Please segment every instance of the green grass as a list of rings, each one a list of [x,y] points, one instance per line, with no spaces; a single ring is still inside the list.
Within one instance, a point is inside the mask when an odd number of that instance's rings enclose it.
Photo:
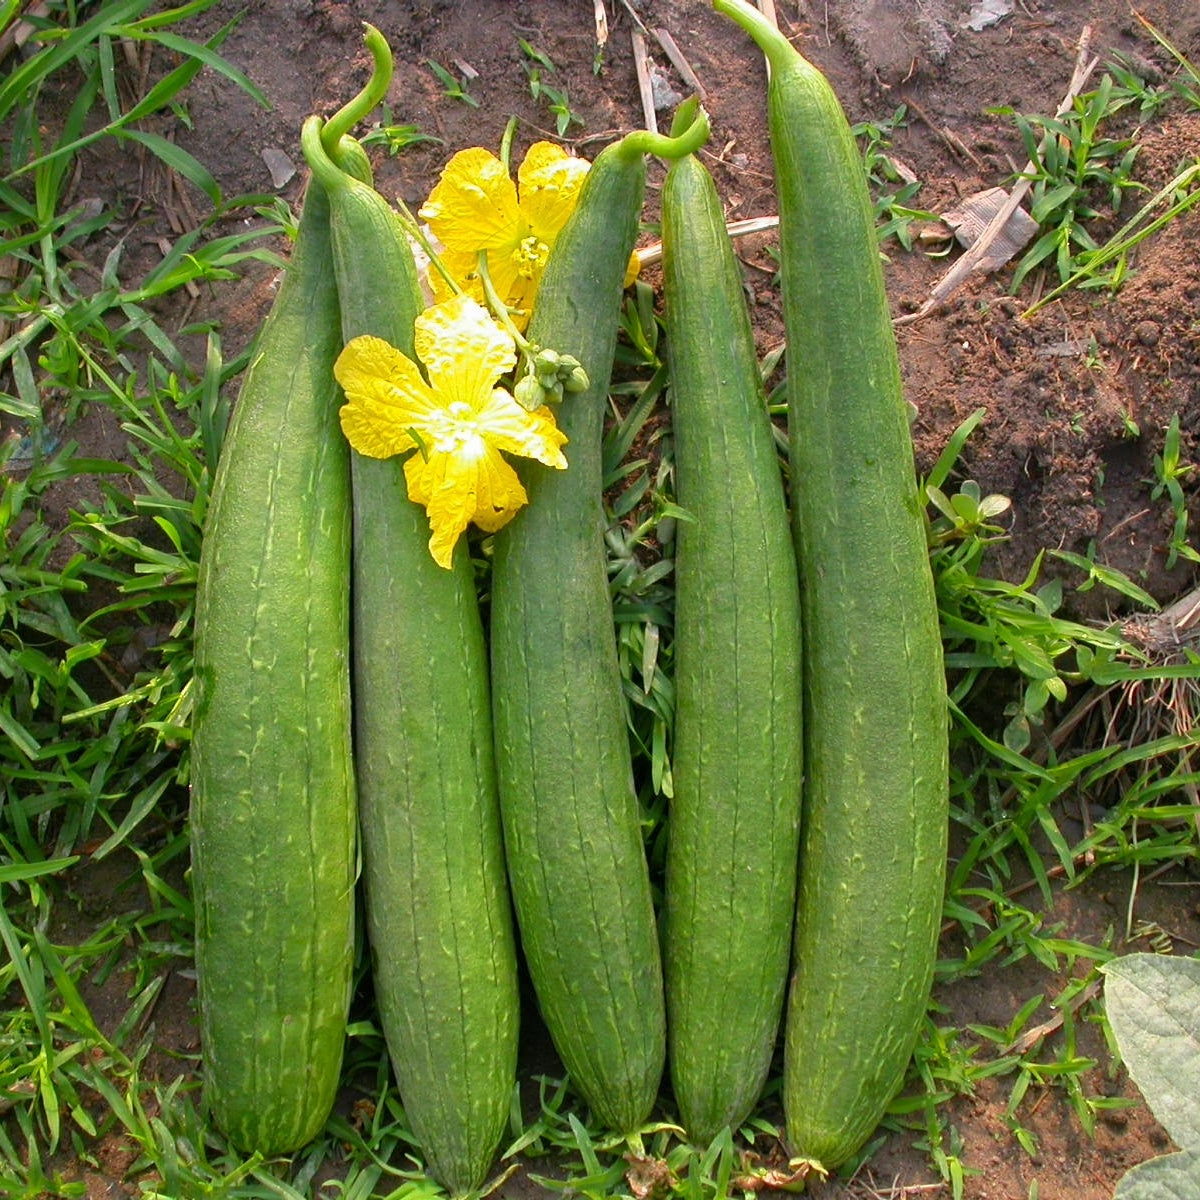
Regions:
[[[1030,214],[1042,230],[1017,263],[1011,286],[1015,292],[1030,271],[1044,264],[1053,267],[1062,282],[1072,274],[1082,255],[1093,253],[1099,248],[1091,233],[1091,224],[1106,215],[1119,213],[1125,193],[1145,188],[1134,178],[1134,167],[1139,148],[1133,136],[1115,137],[1105,134],[1111,119],[1123,106],[1112,75],[1105,73],[1097,88],[1077,97],[1069,111],[1058,117],[1011,113],[1031,164]]]
[[[936,221],[936,214],[913,206],[922,184],[891,153],[892,138],[896,131],[907,127],[907,107],[901,103],[885,120],[859,122],[851,128],[861,147],[874,208],[878,238],[883,245],[893,239],[906,251],[913,250],[915,234],[914,227],[918,222]]]
[[[0,410],[11,433],[0,446],[0,1056],[0,1191],[15,1197],[86,1196],[78,1169],[99,1167],[102,1145],[124,1147],[120,1170],[141,1194],[181,1197],[433,1196],[391,1081],[361,952],[343,1082],[346,1102],[318,1140],[288,1161],[266,1161],[231,1150],[203,1114],[194,1046],[165,1055],[160,1006],[192,973],[186,794],[194,585],[209,485],[245,354],[229,359],[210,325],[165,329],[155,302],[190,284],[230,278],[295,226],[292,214],[268,197],[225,197],[204,166],[137,127],[141,116],[186,104],[186,87],[204,65],[256,96],[255,89],[218,55],[227,28],[203,46],[186,40],[176,26],[208,2],[154,12],[148,0],[55,8],[32,54],[0,84],[0,119],[11,133],[0,175],[0,256],[11,254],[19,279],[0,305],[10,331],[0,345]],[[1093,555],[1040,555],[1016,582],[990,573],[1010,507],[963,476],[960,461],[982,413],[959,428],[924,484],[951,690],[954,836],[938,996],[971,977],[1034,963],[1046,978],[1000,1026],[961,1023],[946,1003],[932,1008],[907,1083],[884,1124],[917,1140],[954,1195],[973,1169],[953,1126],[953,1100],[997,1078],[1009,1089],[1005,1119],[1017,1150],[1036,1151],[1027,1115],[1034,1094],[1062,1095],[1085,1133],[1112,1100],[1088,1090],[1093,1058],[1078,1049],[1084,1023],[1103,1024],[1094,970],[1141,929],[1134,924],[1136,886],[1146,873],[1197,857],[1190,696],[1200,665],[1186,646],[1166,657],[1131,639],[1119,624],[1101,629],[1066,617],[1071,591],[1103,590],[1124,611],[1149,616],[1150,597]],[[673,501],[669,390],[652,290],[643,283],[630,295],[605,447],[609,566],[626,706],[651,861],[660,871],[671,794],[673,542],[684,513]],[[550,1190],[600,1197],[653,1187],[656,1195],[707,1200],[801,1182],[807,1166],[789,1163],[778,1142],[778,1077],[748,1125],[699,1149],[682,1142],[667,1110],[630,1140],[614,1141],[594,1126],[565,1079],[522,1077],[501,1170],[517,1168]],[[209,204],[200,226],[177,236],[159,265],[131,281],[117,240],[95,276],[80,269],[74,252],[116,214],[72,211],[66,186],[82,151],[107,139],[134,140],[198,188]],[[1054,895],[1102,872],[1130,889],[1128,924],[1092,946],[1072,938],[1051,917]],[[1182,486],[1188,475],[1176,427],[1167,431],[1146,500],[1171,515],[1175,555],[1193,558]],[[149,44],[160,67],[142,98],[121,101],[119,39]],[[120,440],[114,460],[90,456],[83,438],[98,426]],[[219,236],[215,219],[236,209],[256,217],[249,232]],[[1073,819],[1083,795],[1103,799],[1102,811],[1081,833]],[[869,131],[878,172],[895,117]],[[99,878],[116,895],[100,915],[88,892]],[[378,132],[388,149],[407,139],[387,121]],[[904,220],[910,196],[898,190],[888,212]],[[179,348],[184,338],[205,348],[197,363]],[[764,376],[776,382],[777,358],[763,363]]]
[[[457,75],[435,60],[427,59],[426,65],[442,86],[444,96],[450,99],[456,100],[470,107],[477,108],[480,102],[469,90],[470,80],[464,75]]]
[[[523,38],[519,38],[518,42],[522,55],[522,65],[529,82],[530,93],[533,99],[542,103],[555,119],[555,129],[559,138],[565,137],[574,125],[584,125],[583,119],[571,107],[567,87],[550,83],[548,77],[556,75],[557,67],[548,54]]]
[[[1197,184],[1200,160],[1180,164],[1177,176],[1147,201],[1105,242],[1097,243],[1093,230],[1120,217],[1126,196],[1150,190],[1136,176],[1140,134],[1147,123],[1179,109],[1200,110],[1200,74],[1163,34],[1137,14],[1139,20],[1176,63],[1177,72],[1160,84],[1149,84],[1119,56],[1109,63],[1095,88],[1078,95],[1062,116],[1027,115],[1004,107],[993,111],[1012,116],[1030,162],[1030,213],[1039,226],[1038,235],[1017,261],[1009,288],[1015,294],[1032,271],[1052,269],[1058,283],[1029,309],[1031,313],[1072,287],[1117,290],[1126,277],[1130,252],[1151,234],[1192,207],[1200,197]]]

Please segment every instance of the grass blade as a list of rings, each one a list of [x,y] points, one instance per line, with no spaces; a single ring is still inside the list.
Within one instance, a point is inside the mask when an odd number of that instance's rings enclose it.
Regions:
[[[61,39],[48,44],[12,72],[0,85],[0,122],[4,121],[15,106],[24,102],[30,93],[47,77],[78,58],[87,46],[120,25],[137,17],[150,5],[151,0],[114,0],[101,6],[96,15]]]

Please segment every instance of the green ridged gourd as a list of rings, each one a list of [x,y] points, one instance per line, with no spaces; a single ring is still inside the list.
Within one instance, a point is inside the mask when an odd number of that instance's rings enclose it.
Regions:
[[[665,1020],[660,951],[623,708],[604,542],[602,431],[626,271],[637,234],[645,185],[645,153],[684,154],[708,136],[707,119],[699,119],[687,139],[676,142],[638,130],[602,151],[589,170],[576,206],[551,250],[526,335],[534,345],[578,358],[590,380],[586,390],[564,396],[557,421],[567,436],[565,472],[531,466],[524,473],[530,503],[495,538],[491,615],[491,656],[498,773],[509,875],[522,946],[544,1022],[573,1082],[603,1125],[626,1134],[643,1124],[657,1096],[665,1060]]]
[[[826,77],[796,51],[778,29],[745,0],[714,0],[714,7],[742,25],[766,54],[769,66],[767,116],[776,176],[787,364],[791,502],[804,617],[805,783],[793,973],[785,1023],[784,1105],[790,1149],[834,1169],[859,1153],[903,1081],[930,997],[943,899],[948,831],[948,718],[939,622],[898,358],[862,159],[844,113]]]
[[[353,666],[354,722],[366,916],[376,1002],[405,1114],[430,1173],[454,1195],[472,1194],[486,1181],[507,1123],[515,1080],[519,1018],[516,952],[502,843],[494,764],[486,648],[468,547],[461,540],[447,570],[430,557],[427,515],[407,495],[402,459],[371,459],[353,451]],[[412,359],[415,319],[423,307],[411,248],[395,213],[379,191],[340,171],[325,157],[320,122],[309,121],[302,132],[305,154],[329,193],[334,260],[345,341],[362,335],[384,339]],[[382,60],[387,45],[369,30],[368,45]]]
[[[349,658],[350,481],[348,450],[338,428],[339,391],[332,374],[341,339],[326,194],[310,181],[293,251],[271,309],[258,335],[218,460],[206,519],[196,598],[190,821],[201,1042],[206,1098],[216,1125],[242,1150],[270,1155],[296,1151],[319,1133],[334,1102],[342,1057],[353,961],[356,853]],[[369,169],[357,147],[343,150],[359,171]]]
[[[757,1102],[772,1062],[787,980],[795,902],[802,768],[801,628],[796,564],[777,449],[768,414],[742,278],[714,182],[698,158],[689,156],[672,163],[662,190],[663,287],[677,501],[689,516],[677,525],[675,560],[675,734],[664,895],[664,948],[670,1077],[684,1127],[693,1143],[706,1147],[725,1125],[737,1130]]]

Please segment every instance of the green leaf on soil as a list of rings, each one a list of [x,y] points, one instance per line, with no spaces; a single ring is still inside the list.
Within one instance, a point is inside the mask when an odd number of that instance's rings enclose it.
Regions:
[[[1105,993],[1108,1018],[1126,1066],[1156,1118],[1179,1147],[1200,1149],[1200,960],[1153,954],[1134,954],[1115,959],[1102,968],[1107,978]],[[1200,1174],[1193,1176],[1193,1185],[1200,1185]],[[1193,1196],[1200,1188],[1193,1186]]]
[[[1188,1150],[1151,1159],[1129,1170],[1118,1183],[1113,1200],[1190,1200],[1200,1192],[1200,1151]]]

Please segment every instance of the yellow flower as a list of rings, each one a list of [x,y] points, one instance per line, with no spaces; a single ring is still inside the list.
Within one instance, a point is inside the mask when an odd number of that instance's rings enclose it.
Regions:
[[[418,364],[384,340],[365,336],[350,340],[333,368],[347,399],[339,414],[342,428],[350,444],[362,455],[380,459],[416,450],[404,463],[409,498],[427,508],[431,529],[430,552],[438,564],[449,569],[456,542],[471,521],[486,531],[501,529],[527,500],[526,492],[501,451],[531,458],[561,470],[567,466],[561,447],[567,442],[547,407],[528,413],[497,382],[516,362],[514,341],[477,302],[462,294],[426,310],[415,321],[415,350],[429,378],[427,383]]]
[[[574,208],[590,164],[547,141],[531,145],[518,171],[515,185],[500,160],[484,148],[472,148],[455,153],[419,213],[444,249],[440,255],[443,265],[456,282],[478,301],[485,301],[478,273],[478,255],[485,252],[488,275],[498,295],[513,312],[512,319],[519,332],[525,329],[551,246]],[[436,299],[444,299],[454,292],[434,267],[429,278]]]

